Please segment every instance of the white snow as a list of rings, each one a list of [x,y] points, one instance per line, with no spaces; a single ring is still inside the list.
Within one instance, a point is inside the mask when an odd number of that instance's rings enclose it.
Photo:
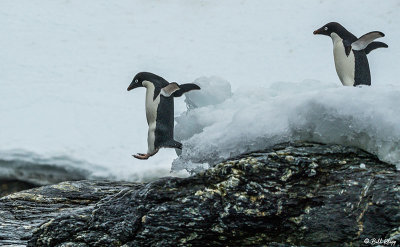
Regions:
[[[91,177],[102,176],[114,179],[137,181],[168,175],[176,154],[174,150],[164,149],[147,161],[132,159],[131,154],[147,151],[147,124],[145,118],[143,89],[126,90],[134,75],[141,71],[149,71],[160,75],[171,82],[188,83],[200,77],[199,81],[204,87],[199,95],[190,97],[192,109],[185,118],[180,116],[186,109],[184,97],[176,99],[177,128],[176,133],[184,142],[185,148],[179,160],[204,161],[224,157],[269,143],[286,139],[304,137],[329,142],[355,143],[379,155],[382,159],[392,161],[398,160],[397,152],[392,150],[399,137],[398,130],[399,51],[400,3],[396,0],[380,2],[369,0],[360,5],[358,1],[303,1],[183,0],[123,0],[115,2],[100,0],[81,1],[77,0],[2,0],[0,11],[0,59],[0,159],[6,160],[32,154],[32,160],[43,160],[56,166],[67,166],[58,157],[80,161],[79,166],[91,173]],[[379,49],[369,54],[373,86],[369,88],[342,88],[334,68],[330,37],[313,36],[313,31],[329,21],[338,21],[358,36],[373,30],[383,31],[386,36],[380,40],[389,44],[389,49]],[[248,128],[249,120],[260,118],[266,121],[251,121]]]

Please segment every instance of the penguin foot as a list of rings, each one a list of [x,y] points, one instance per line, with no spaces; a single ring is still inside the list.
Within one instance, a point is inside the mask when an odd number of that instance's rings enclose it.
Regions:
[[[131,155],[134,157],[138,159],[145,160],[146,160],[152,155],[148,154],[145,154],[139,153],[136,155]]]
[[[145,154],[141,153],[137,153],[136,155],[131,155],[134,157],[138,159],[145,160],[146,160],[150,157],[156,154],[159,150],[160,149],[156,149],[153,153],[149,153]]]

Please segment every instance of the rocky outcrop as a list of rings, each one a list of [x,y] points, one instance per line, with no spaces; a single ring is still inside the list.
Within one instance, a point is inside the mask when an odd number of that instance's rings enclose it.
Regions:
[[[0,244],[10,242],[32,246],[256,246],[266,244],[270,246],[363,246],[365,239],[381,238],[400,244],[400,186],[399,173],[394,166],[380,161],[374,156],[358,149],[333,145],[298,143],[279,145],[267,150],[251,153],[219,164],[212,168],[188,178],[165,178],[145,184],[116,183],[91,181],[66,182],[9,195],[0,200]],[[14,238],[10,240],[11,232],[16,232]]]
[[[14,246],[26,245],[28,241],[32,236],[32,232],[43,223],[50,221],[60,215],[71,212],[75,209],[82,209],[93,205],[108,196],[113,195],[125,189],[136,189],[136,184],[101,181],[78,181],[74,182],[65,182],[54,185],[41,187],[12,194],[0,199],[0,247],[5,245]]]

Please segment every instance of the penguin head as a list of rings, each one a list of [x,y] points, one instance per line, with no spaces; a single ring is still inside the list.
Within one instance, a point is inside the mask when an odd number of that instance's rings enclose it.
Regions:
[[[332,33],[335,33],[341,37],[342,37],[342,34],[344,34],[348,32],[343,26],[336,22],[330,22],[318,29],[313,32],[314,35],[320,34],[321,35],[331,36]]]
[[[146,87],[146,88],[151,84],[152,84],[157,87],[162,87],[168,85],[168,83],[166,80],[159,76],[155,74],[148,72],[141,72],[137,74],[136,75],[127,89],[129,91],[136,88],[141,87]]]
[[[127,91],[129,91],[136,88],[140,87],[144,87],[143,85],[143,81],[144,81],[150,76],[146,75],[151,73],[143,72],[139,72],[141,73],[136,74],[131,83],[127,89]]]

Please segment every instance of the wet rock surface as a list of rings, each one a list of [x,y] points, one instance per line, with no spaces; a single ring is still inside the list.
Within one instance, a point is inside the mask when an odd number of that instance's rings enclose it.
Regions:
[[[85,208],[94,204],[106,197],[117,193],[126,188],[132,189],[136,188],[136,184],[131,184],[102,181],[77,181],[75,182],[64,182],[54,185],[41,187],[12,194],[0,199],[0,246],[24,246],[32,236],[32,232],[43,223],[51,220],[59,215],[69,212],[74,209]]]
[[[30,183],[22,181],[16,180],[0,180],[0,197],[2,197],[19,191],[33,188],[38,187],[37,185]]]
[[[188,178],[165,178],[143,184],[91,181],[65,182],[57,185],[38,188],[10,195],[0,200],[0,244],[12,243],[33,246],[258,246],[364,246],[364,239],[380,238],[400,242],[400,175],[395,166],[379,161],[375,156],[354,148],[332,145],[298,143],[294,144],[282,144],[266,150],[252,153],[216,165],[212,168]]]

